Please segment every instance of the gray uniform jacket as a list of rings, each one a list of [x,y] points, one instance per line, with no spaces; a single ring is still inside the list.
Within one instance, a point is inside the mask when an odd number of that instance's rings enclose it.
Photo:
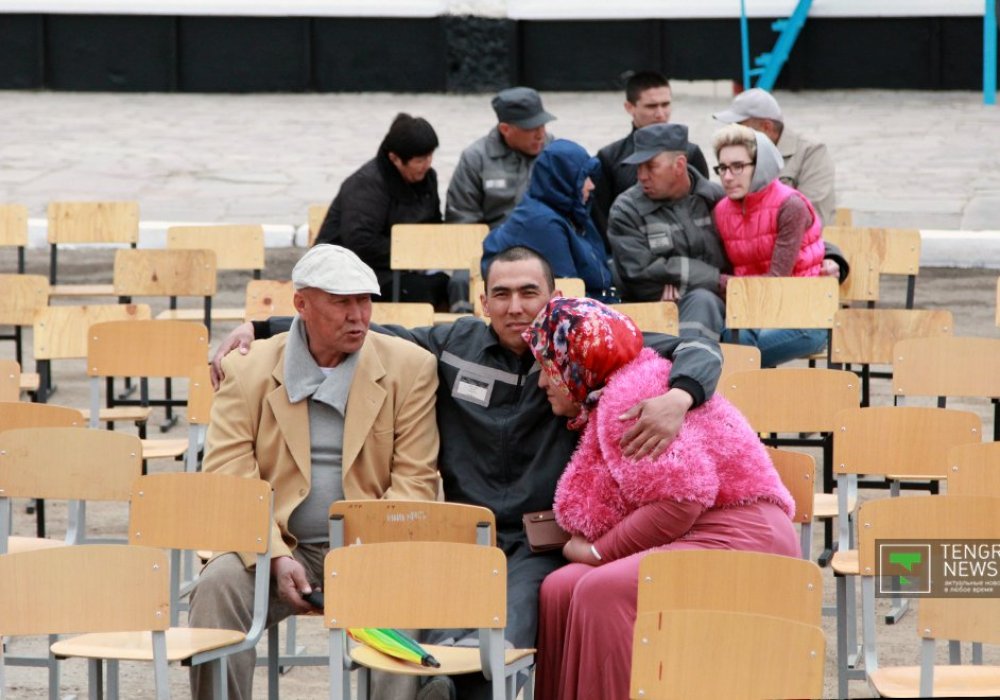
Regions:
[[[504,221],[528,188],[531,170],[535,157],[526,155],[507,146],[495,126],[487,135],[474,142],[463,151],[450,181],[446,198],[445,221],[451,223],[486,223],[492,229]],[[546,144],[551,143],[552,135],[547,135]]]
[[[825,145],[805,139],[785,126],[776,145],[784,160],[784,165],[779,174],[779,178],[782,182],[799,190],[813,205],[825,225],[833,225],[836,202],[835,191],[835,169],[833,161]]]
[[[681,296],[694,288],[718,292],[720,271],[727,273],[730,267],[712,217],[712,208],[724,196],[721,186],[705,179],[689,165],[688,172],[692,183],[691,192],[677,200],[652,200],[644,194],[641,185],[636,184],[621,194],[614,203],[609,216],[608,235],[617,272],[623,286],[622,295],[625,301],[645,301],[660,300],[665,284],[677,285]]]

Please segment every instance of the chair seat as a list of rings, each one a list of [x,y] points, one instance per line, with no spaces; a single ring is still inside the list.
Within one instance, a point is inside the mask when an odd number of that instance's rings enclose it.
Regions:
[[[933,689],[934,697],[995,697],[1000,695],[1000,666],[943,666],[937,665],[934,670],[934,682]],[[869,679],[879,694],[884,697],[909,698],[920,698],[919,689],[920,668],[916,666],[880,668],[869,675]]]
[[[358,645],[351,650],[351,657],[353,661],[370,669],[400,674],[425,676],[446,675],[454,675],[481,672],[480,652],[478,647],[464,647],[429,645],[420,645],[441,663],[441,668],[424,667],[396,659],[365,645]],[[530,657],[535,653],[535,649],[507,649],[505,653],[505,664],[509,665],[523,659]]]
[[[146,661],[153,661],[151,632],[115,632],[86,634],[56,642],[51,647],[52,653],[58,658],[78,657]],[[180,661],[200,653],[239,643],[245,638],[244,633],[232,630],[176,627],[166,630],[167,655],[168,661]]]
[[[147,422],[152,413],[152,408],[141,406],[120,406],[111,408],[100,408],[98,419],[102,422]],[[79,409],[85,421],[89,420],[90,414],[89,409]]]
[[[37,391],[40,386],[40,374],[33,372],[21,373],[19,383],[19,388],[21,391],[32,392]]]
[[[174,320],[203,321],[205,315],[204,309],[198,308],[187,308],[183,309],[169,309],[161,311],[156,317],[157,320]],[[233,307],[223,308],[216,308],[212,307],[210,316],[212,320],[225,321],[243,321],[245,316],[245,309]]]
[[[7,539],[7,548],[8,553],[15,553],[67,546],[66,541],[43,538],[12,536]]]
[[[947,475],[929,475],[923,476],[903,475],[887,474],[886,477],[889,480],[894,480],[912,482],[919,482],[941,480],[947,480]]]
[[[838,514],[838,498],[837,494],[815,493],[813,508],[814,518],[819,519],[835,518]],[[848,496],[848,512],[853,513],[857,504],[857,496]]]
[[[859,556],[857,550],[846,550],[835,552],[831,560],[830,565],[835,573],[841,575],[859,575]]]
[[[105,296],[116,296],[113,284],[57,284],[50,287],[49,297],[61,296],[66,297]]]
[[[176,458],[186,453],[189,443],[186,438],[180,438],[176,439],[147,439],[141,440],[142,446],[142,455],[143,459]]]

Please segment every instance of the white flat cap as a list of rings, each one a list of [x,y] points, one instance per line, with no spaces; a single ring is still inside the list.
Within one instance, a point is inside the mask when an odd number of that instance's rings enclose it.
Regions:
[[[371,294],[380,295],[380,287],[374,271],[352,251],[340,246],[328,244],[318,244],[310,248],[295,265],[292,271],[292,281],[295,289],[314,288],[331,294],[344,295]]]

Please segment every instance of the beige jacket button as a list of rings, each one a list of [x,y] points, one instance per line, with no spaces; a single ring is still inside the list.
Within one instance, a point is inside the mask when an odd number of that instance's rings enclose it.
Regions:
[[[301,496],[305,496],[307,492],[306,493],[306,489],[300,489],[299,491],[299,495]]]

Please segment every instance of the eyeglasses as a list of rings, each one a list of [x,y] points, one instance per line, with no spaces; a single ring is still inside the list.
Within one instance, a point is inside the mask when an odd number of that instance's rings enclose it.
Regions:
[[[750,162],[742,162],[744,163],[736,162],[738,163],[726,164],[719,164],[713,168],[714,172],[721,177],[728,172],[730,172],[735,176],[739,176],[745,168],[754,165]]]

